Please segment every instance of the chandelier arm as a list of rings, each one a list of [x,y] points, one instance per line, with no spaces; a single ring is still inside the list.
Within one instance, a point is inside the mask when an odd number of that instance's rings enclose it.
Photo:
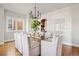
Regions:
[[[41,18],[41,14],[38,10],[37,12],[37,7],[35,2],[34,10],[34,14],[33,14],[32,10],[29,14],[32,19],[37,19]]]
[[[35,19],[36,17],[36,2],[35,4]]]

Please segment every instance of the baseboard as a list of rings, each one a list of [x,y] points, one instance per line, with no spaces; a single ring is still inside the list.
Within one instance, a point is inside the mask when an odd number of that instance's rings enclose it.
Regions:
[[[0,45],[2,45],[6,42],[15,41],[13,40],[7,40],[3,42],[0,42]]]
[[[4,44],[4,42],[1,42],[0,45]]]
[[[77,47],[79,47],[79,45],[75,44],[72,44],[72,46]]]
[[[15,39],[13,39],[4,41],[5,42],[15,41],[13,40]]]
[[[67,45],[72,46],[72,43],[69,43],[63,42],[64,45]]]
[[[63,44],[76,47],[79,47],[79,45],[70,43],[67,43],[63,42]]]

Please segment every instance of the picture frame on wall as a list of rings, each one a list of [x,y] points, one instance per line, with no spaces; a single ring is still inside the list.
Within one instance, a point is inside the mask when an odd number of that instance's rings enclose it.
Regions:
[[[13,30],[13,17],[9,16],[6,16],[6,28],[7,26],[6,31],[8,32],[12,32]]]

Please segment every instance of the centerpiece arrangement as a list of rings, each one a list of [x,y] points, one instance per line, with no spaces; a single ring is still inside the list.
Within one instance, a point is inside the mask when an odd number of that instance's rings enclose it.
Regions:
[[[39,21],[35,19],[35,20],[32,21],[31,27],[33,31],[32,36],[33,36],[35,41],[40,41],[39,38],[40,40],[39,36],[40,38],[38,30],[40,29],[39,26],[40,26],[40,22]]]
[[[32,23],[31,27],[35,33],[36,32],[39,30],[40,22],[39,21],[35,19],[35,20],[32,21]]]

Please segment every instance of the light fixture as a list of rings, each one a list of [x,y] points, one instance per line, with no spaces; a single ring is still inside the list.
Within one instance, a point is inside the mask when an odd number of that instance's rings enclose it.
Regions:
[[[30,11],[29,16],[31,17],[29,18],[36,19],[40,19],[41,18],[41,14],[37,9],[36,2],[35,4],[34,11]]]

